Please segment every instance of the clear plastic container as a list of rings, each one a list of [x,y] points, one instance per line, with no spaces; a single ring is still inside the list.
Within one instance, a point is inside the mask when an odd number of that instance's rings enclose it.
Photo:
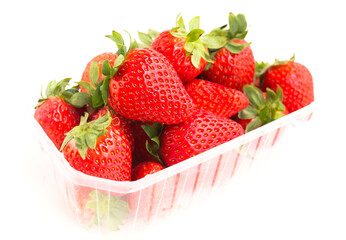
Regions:
[[[108,233],[113,232],[132,233],[157,221],[178,210],[186,207],[220,190],[230,182],[239,177],[244,177],[254,163],[261,164],[269,155],[273,147],[290,127],[299,127],[299,124],[310,120],[313,113],[314,102],[310,105],[246,134],[173,166],[134,182],[118,182],[86,175],[72,168],[46,135],[36,120],[32,116],[33,132],[42,150],[40,157],[47,176],[59,192],[68,207],[67,211],[72,212],[79,223],[88,228]]]

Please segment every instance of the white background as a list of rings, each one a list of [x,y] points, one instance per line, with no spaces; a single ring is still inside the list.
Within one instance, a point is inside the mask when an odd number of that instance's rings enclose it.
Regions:
[[[9,1],[0,3],[1,95],[1,190],[0,203],[1,235],[11,239],[62,239],[66,238],[91,239],[104,239],[104,236],[89,232],[79,226],[71,215],[67,213],[57,194],[44,184],[44,180],[36,164],[35,157],[39,156],[27,128],[28,116],[40,94],[40,88],[51,80],[72,77],[73,81],[78,81],[87,62],[101,52],[116,50],[115,44],[104,36],[115,30],[120,31],[127,30],[136,38],[136,31],[145,31],[149,28],[161,31],[174,27],[176,15],[181,12],[186,22],[193,16],[201,15],[201,27],[207,31],[227,23],[228,12],[244,13],[250,26],[246,40],[250,41],[256,60],[273,62],[275,58],[286,59],[295,53],[296,60],[309,68],[314,78],[316,105],[316,112],[309,124],[291,131],[274,150],[268,165],[265,169],[249,175],[247,179],[217,195],[169,218],[161,223],[152,226],[147,230],[128,239],[139,239],[270,239],[346,239],[346,190],[345,121],[345,41],[345,16],[342,1],[217,1],[175,1],[171,2],[147,0],[143,1],[34,1]]]

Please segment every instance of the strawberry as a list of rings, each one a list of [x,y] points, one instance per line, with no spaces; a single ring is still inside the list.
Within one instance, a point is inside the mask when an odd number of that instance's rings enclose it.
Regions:
[[[247,33],[246,29],[247,25],[244,15],[240,14],[236,16],[230,12],[229,17],[229,29],[227,30],[223,29],[224,26],[213,30],[209,35],[213,36],[223,42],[223,46],[220,48],[209,49],[213,62],[205,68],[201,76],[205,79],[230,87],[235,89],[242,90],[243,85],[251,84],[253,81],[255,70],[255,62],[252,50],[250,47],[248,42],[244,39]]]
[[[80,111],[71,104],[67,102],[68,98],[65,89],[71,79],[67,78],[57,83],[54,81],[50,82],[46,90],[46,97],[42,97],[39,101],[34,114],[34,117],[41,126],[47,135],[52,141],[59,150],[65,138],[65,134],[71,130],[71,129],[79,124],[80,118]]]
[[[115,73],[111,71],[117,68],[122,61],[122,58],[118,58],[117,54],[111,53],[104,53],[97,56],[90,61],[87,65],[83,73],[81,81],[77,82],[81,90],[73,95],[74,101],[80,106],[88,107],[88,112],[92,112],[96,109],[101,108],[108,105],[108,88],[110,76]]]
[[[89,74],[91,67],[93,64],[98,67],[99,71],[98,72],[98,76],[96,77],[97,81],[95,82],[99,83],[105,76],[102,73],[102,65],[104,61],[108,60],[110,65],[113,66],[117,56],[115,53],[107,52],[101,54],[100,54],[95,57],[89,61],[84,70],[81,79],[81,81],[89,83],[92,83],[91,78]],[[85,90],[82,86],[80,91],[85,92],[86,92],[86,88]]]
[[[107,114],[108,110],[110,113],[112,118],[112,122],[111,124],[115,127],[120,129],[126,136],[128,140],[131,147],[131,151],[133,152],[135,148],[135,141],[133,133],[131,128],[132,122],[132,121],[120,115],[108,106],[101,107],[103,108],[98,109],[90,114],[88,121],[92,121],[97,119]]]
[[[112,124],[111,125],[112,119],[110,114],[108,111],[107,114],[91,122],[87,122],[88,116],[88,112],[81,119],[80,125],[72,129],[67,135],[62,145],[61,149],[65,158],[71,166],[77,170],[89,175],[119,181],[129,181],[131,178],[131,150],[125,134]]]
[[[283,116],[289,114],[286,108],[282,102],[283,98],[282,88],[278,87],[276,93],[269,88],[264,92],[253,85],[245,85],[243,90],[250,102],[248,107],[238,113],[238,115],[234,116],[233,119],[242,125],[246,133],[282,117]]]
[[[131,174],[132,178],[132,181],[135,181],[139,179],[143,178],[147,175],[155,173],[165,168],[159,163],[155,161],[145,161],[136,165],[133,169]]]
[[[192,57],[194,56],[198,56],[197,53],[188,53],[184,47],[187,42],[186,38],[173,36],[175,35],[170,30],[166,30],[161,33],[153,42],[150,47],[162,53],[172,64],[177,72],[179,77],[183,83],[190,81],[196,77],[202,72],[206,65],[207,61],[201,57],[200,58],[198,63],[193,64]]]
[[[179,77],[183,83],[190,81],[199,75],[205,67],[208,61],[211,61],[207,47],[209,42],[204,41],[200,38],[204,31],[200,27],[200,19],[198,16],[193,18],[189,21],[189,32],[186,28],[182,17],[178,16],[175,27],[170,30],[167,30],[160,33],[152,40],[150,34],[139,33],[140,39],[153,49],[163,54],[174,67],[177,72]]]
[[[124,40],[119,33],[113,31],[112,36],[108,36],[119,45],[122,52],[121,56],[117,57],[125,59],[114,69],[109,67],[113,73],[109,83],[108,100],[108,104],[118,113],[130,119],[142,121],[150,121],[168,124],[175,124],[184,121],[190,117],[195,109],[192,100],[186,91],[176,72],[164,55],[150,48],[140,48],[130,47],[127,52],[122,48],[123,44],[118,44]]]
[[[205,151],[235,138],[244,134],[244,130],[241,125],[230,119],[217,116],[207,112],[200,111],[188,120],[182,123],[174,125],[166,125],[160,137],[160,146],[159,153],[160,157],[166,166],[171,166]]]
[[[220,84],[200,79],[196,79],[191,81],[184,85],[186,89],[196,106],[201,109],[212,112],[213,114],[224,117],[230,117],[248,106],[249,102],[245,94],[238,90],[230,88]]]
[[[314,101],[314,96],[313,81],[312,76],[309,70],[303,65],[299,63],[295,62],[295,57],[293,56],[290,60],[286,61],[280,61],[276,60],[274,64],[268,67],[264,73],[263,78],[263,88],[272,88],[275,92],[279,85],[283,92],[283,103],[287,108],[289,112],[293,112],[303,107],[308,105]]]

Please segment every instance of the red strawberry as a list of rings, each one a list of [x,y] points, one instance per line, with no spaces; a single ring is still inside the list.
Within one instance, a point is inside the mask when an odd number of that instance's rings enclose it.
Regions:
[[[111,124],[120,129],[126,136],[128,140],[131,147],[131,151],[133,152],[135,148],[135,141],[133,133],[131,128],[132,122],[132,120],[130,120],[120,115],[106,105],[90,114],[88,121],[92,121],[97,119],[107,114],[108,110],[110,113],[112,118],[112,122]]]
[[[151,46],[154,49],[162,53],[167,57],[174,67],[178,74],[182,82],[186,82],[191,80],[198,76],[202,72],[208,62],[205,59],[201,58],[199,64],[193,65],[192,60],[192,55],[187,53],[184,47],[186,43],[186,39],[181,37],[177,37],[173,36],[170,30],[162,32],[153,42]]]
[[[280,87],[278,88],[276,93],[267,87],[267,92],[263,92],[258,88],[253,85],[245,85],[243,90],[250,102],[249,106],[245,109],[239,112],[238,115],[233,116],[232,119],[240,123],[245,130],[245,132],[248,132],[288,114],[287,108],[282,104],[283,95],[282,91]]]
[[[202,74],[203,78],[235,89],[242,90],[242,87],[253,82],[255,70],[255,61],[252,50],[249,45],[244,39],[247,33],[246,29],[247,25],[244,15],[240,14],[236,16],[231,13],[229,16],[229,23],[230,27],[228,30],[218,29],[213,30],[210,34],[223,38],[225,43],[223,47],[216,49],[210,49],[211,54],[213,61]]]
[[[113,66],[117,57],[117,56],[115,53],[107,52],[101,54],[100,54],[95,57],[89,61],[83,72],[81,79],[81,81],[86,82],[92,84],[89,73],[90,71],[91,65],[95,62],[96,62],[99,70],[98,73],[97,83],[98,83],[105,77],[102,73],[102,65],[104,61],[108,60],[110,65]],[[86,92],[86,90],[82,87],[81,86],[81,91],[84,92]]]
[[[117,67],[116,72],[110,80],[109,86],[108,103],[118,113],[130,119],[142,121],[150,121],[168,124],[175,124],[183,121],[187,119],[193,114],[194,108],[192,100],[186,91],[176,72],[173,67],[161,53],[149,48],[130,48],[130,51],[125,53],[126,56],[123,62]],[[114,31],[112,37],[118,38],[119,34]]]
[[[39,99],[39,103],[35,110],[34,117],[41,126],[51,140],[59,150],[65,138],[65,134],[71,130],[71,129],[79,124],[80,118],[80,114],[79,110],[70,104],[65,101],[66,99],[63,94],[67,85],[68,85],[70,79],[64,79],[57,83],[54,81],[50,82],[46,90],[46,98]]]
[[[160,138],[160,146],[159,153],[160,157],[166,166],[170,166],[180,162],[221,144],[231,140],[239,136],[244,134],[244,130],[241,125],[230,119],[214,115],[210,113],[200,111],[202,112],[195,113],[193,117],[182,123],[174,125],[165,126]]]
[[[145,177],[146,175],[153,174],[165,168],[159,163],[155,161],[146,161],[138,164],[133,168],[131,176],[132,176],[132,181],[136,181],[137,180]]]
[[[107,114],[91,122],[87,122],[88,114],[82,117],[80,125],[72,129],[67,135],[62,146],[62,151],[65,158],[73,168],[86,174],[117,181],[129,181],[131,178],[131,152],[128,140],[123,132],[118,128],[111,124],[112,119],[109,112]]]
[[[295,111],[303,107],[308,105],[314,101],[314,96],[313,81],[312,76],[309,70],[303,65],[294,61],[294,56],[288,61],[280,61],[276,60],[275,63],[266,70],[263,76],[263,88],[272,88],[275,92],[279,85],[283,92],[283,103],[287,108],[289,112]]]
[[[143,33],[139,34],[140,39],[142,39],[152,48],[162,53],[174,67],[178,74],[178,75],[182,82],[186,82],[191,80],[198,76],[202,72],[206,65],[207,61],[211,61],[206,43],[199,37],[205,32],[199,28],[200,19],[198,16],[191,19],[188,26],[190,31],[187,31],[182,17],[177,18],[176,27],[172,29],[161,32],[151,43],[148,36],[144,39]]]
[[[216,115],[224,117],[230,117],[248,106],[249,102],[246,96],[243,92],[212,82],[207,81],[199,79],[195,79],[184,85],[190,96],[197,107],[204,110],[209,111]]]

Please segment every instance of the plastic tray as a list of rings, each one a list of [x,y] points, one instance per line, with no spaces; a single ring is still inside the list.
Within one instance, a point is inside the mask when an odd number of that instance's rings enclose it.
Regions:
[[[314,103],[242,136],[223,144],[173,166],[134,182],[120,182],[89,176],[77,171],[71,167],[32,116],[33,132],[42,150],[40,157],[42,161],[42,167],[46,168],[46,172],[52,183],[57,189],[68,207],[67,211],[72,212],[76,219],[81,225],[94,230],[108,233],[115,232],[130,233],[147,226],[153,222],[159,220],[178,209],[182,209],[221,189],[234,179],[240,176],[244,176],[255,162],[260,163],[268,157],[272,148],[283,135],[284,131],[292,127],[298,127],[301,122],[311,120]],[[116,215],[122,217],[122,221],[113,221]]]

